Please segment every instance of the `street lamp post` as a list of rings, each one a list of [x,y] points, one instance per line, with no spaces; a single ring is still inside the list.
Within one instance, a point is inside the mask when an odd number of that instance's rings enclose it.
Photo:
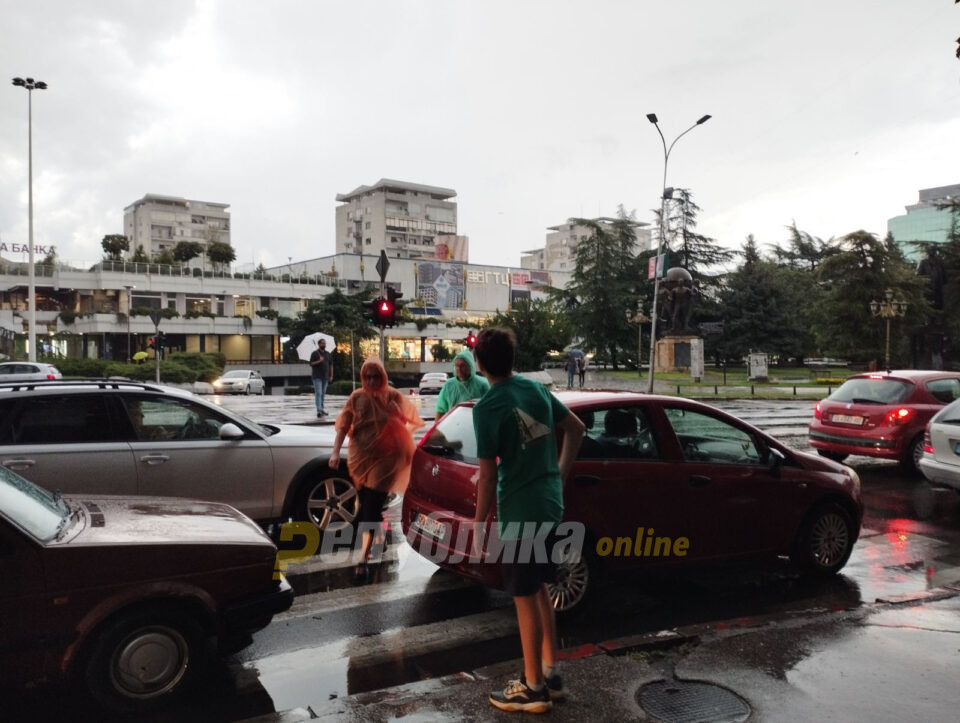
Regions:
[[[711,115],[704,115],[693,125],[675,138],[668,147],[659,126],[656,114],[651,113],[646,116],[656,128],[662,140],[664,152],[663,189],[661,200],[660,232],[658,239],[658,245],[654,276],[655,281],[651,315],[651,334],[649,368],[648,393],[652,393],[654,386],[655,353],[657,318],[657,307],[660,271],[659,264],[664,242],[665,210],[665,200],[673,194],[668,195],[667,180],[667,167],[670,153],[678,140],[684,135],[711,118]]]
[[[132,361],[131,338],[131,321],[130,321],[132,306],[132,302],[131,293],[132,289],[136,288],[135,285],[123,285],[127,293],[126,297],[127,301],[127,360],[128,362]]]
[[[884,293],[884,298],[881,300],[873,300],[869,302],[869,307],[872,315],[886,320],[885,363],[885,368],[890,370],[890,337],[891,321],[893,318],[905,316],[907,310],[908,304],[904,299],[894,299],[894,293],[892,289],[888,288]]]
[[[25,88],[28,92],[28,259],[29,263],[28,276],[28,360],[32,362],[36,361],[36,311],[33,224],[32,162],[32,91],[48,89],[47,83],[30,78],[14,77],[12,81],[13,85]]]

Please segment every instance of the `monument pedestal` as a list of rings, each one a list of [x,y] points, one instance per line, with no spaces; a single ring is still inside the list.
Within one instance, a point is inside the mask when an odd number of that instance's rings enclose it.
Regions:
[[[696,377],[702,376],[703,360],[703,341],[699,336],[675,334],[666,336],[655,343],[655,371],[673,372],[677,371],[700,370]]]

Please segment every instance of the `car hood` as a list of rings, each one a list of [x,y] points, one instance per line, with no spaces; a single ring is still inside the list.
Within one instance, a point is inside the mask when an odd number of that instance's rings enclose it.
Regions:
[[[79,506],[82,517],[58,543],[72,547],[83,546],[126,544],[149,545],[161,543],[180,544],[259,545],[272,546],[272,542],[254,522],[240,512],[226,504],[174,498],[110,496],[84,496],[76,495],[69,498],[72,507]]]
[[[314,425],[270,424],[261,425],[278,431],[266,439],[271,446],[307,446],[332,448],[336,435],[334,424]]]

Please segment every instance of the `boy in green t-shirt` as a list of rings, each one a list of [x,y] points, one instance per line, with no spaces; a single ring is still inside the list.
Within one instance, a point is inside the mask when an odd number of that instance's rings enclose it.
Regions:
[[[475,519],[478,528],[486,523],[496,491],[499,528],[502,539],[522,539],[533,536],[544,524],[556,526],[563,516],[562,481],[569,473],[585,431],[583,423],[539,383],[512,374],[516,339],[511,329],[487,328],[478,335],[475,350],[478,366],[492,387],[475,405],[473,414],[480,468]],[[567,696],[557,666],[556,623],[546,583],[554,579],[555,564],[534,559],[503,560],[502,566],[505,589],[514,597],[524,659],[524,673],[518,681],[511,681],[503,691],[495,691],[489,696],[493,706],[509,711],[546,712],[552,708],[552,701]],[[563,447],[558,459],[555,431],[558,426],[564,433]]]

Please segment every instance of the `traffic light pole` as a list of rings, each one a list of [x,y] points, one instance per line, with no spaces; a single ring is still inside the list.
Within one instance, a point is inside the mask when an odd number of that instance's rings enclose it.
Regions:
[[[159,339],[159,325],[156,325],[154,339],[156,339],[154,353],[155,351],[155,380],[158,385],[160,382],[160,358],[162,354],[162,348]]]
[[[384,326],[380,325],[379,328],[379,348],[381,361],[386,369],[385,329]],[[385,282],[382,276],[381,278],[380,285],[380,299],[384,298],[385,290]]]

